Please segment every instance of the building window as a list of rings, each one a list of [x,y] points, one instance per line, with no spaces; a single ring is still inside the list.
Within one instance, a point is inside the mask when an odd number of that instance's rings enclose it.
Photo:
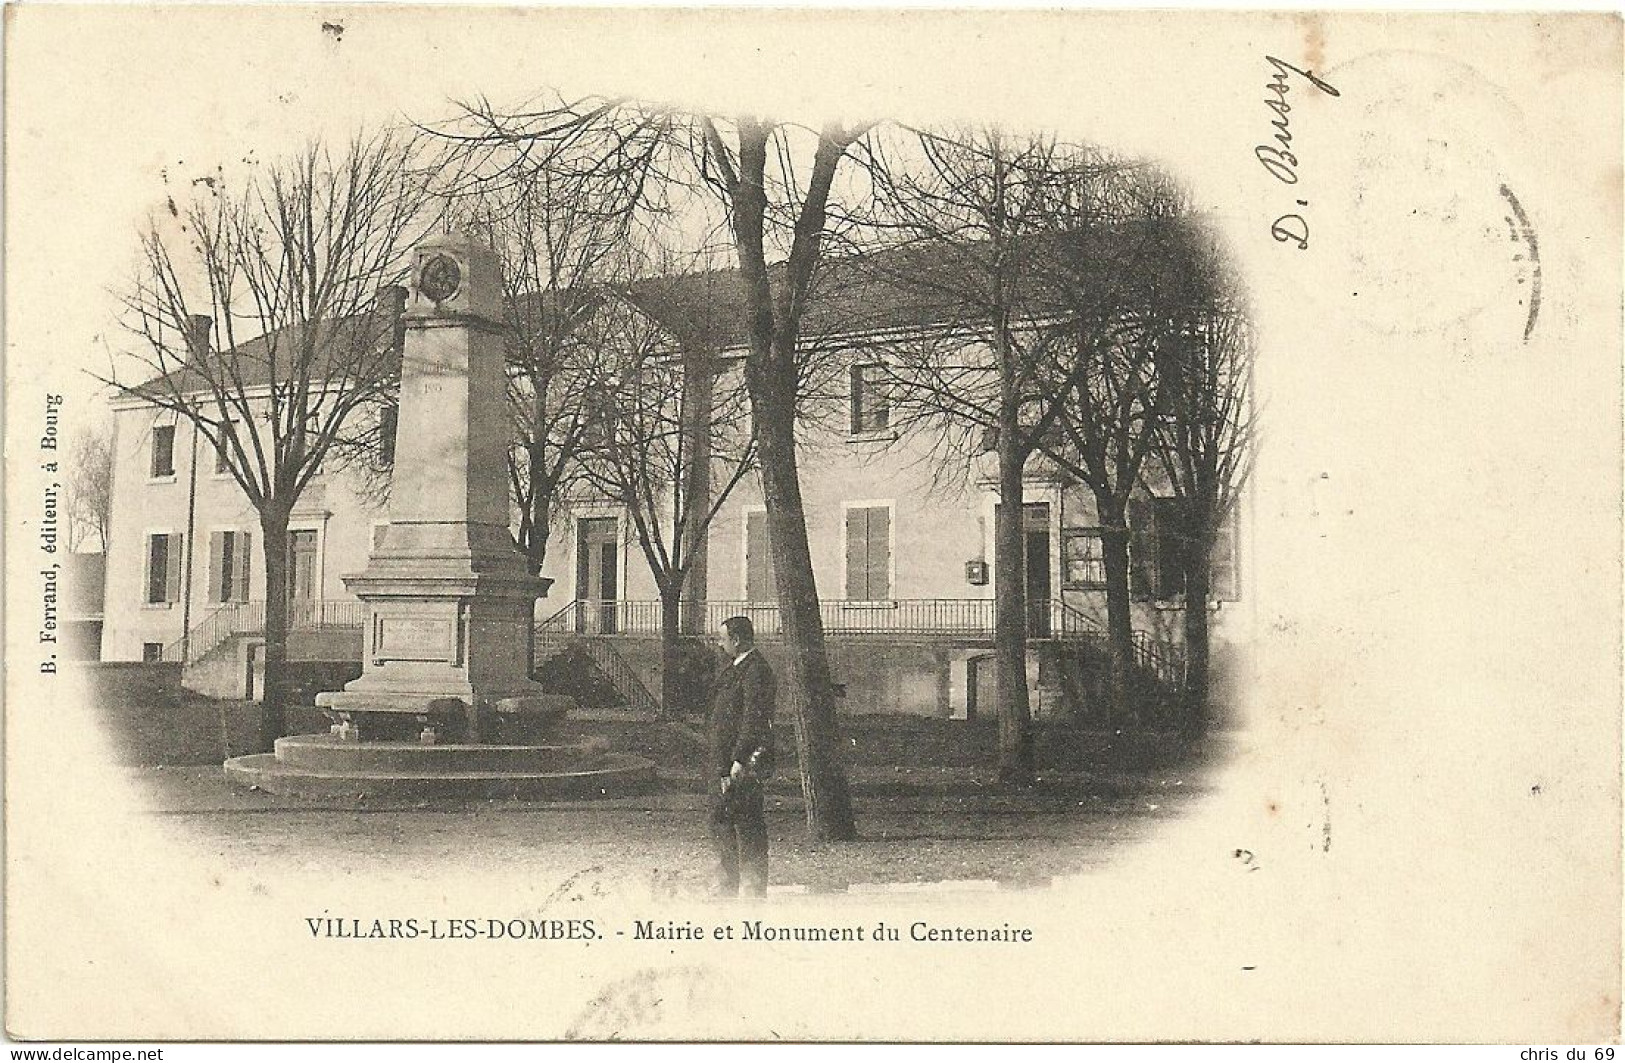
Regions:
[[[746,578],[745,599],[752,602],[772,601],[776,599],[774,568],[766,511],[756,510],[746,513]]]
[[[1100,529],[1067,529],[1064,538],[1063,574],[1065,586],[1069,589],[1087,589],[1100,588],[1106,585],[1102,536]]]
[[[183,535],[166,533],[149,535],[148,540],[146,585],[146,602],[153,605],[174,603],[179,600]]]
[[[1129,506],[1130,540],[1130,583],[1132,595],[1140,599],[1173,600],[1184,595],[1190,537],[1185,527],[1182,500],[1173,497],[1132,500]],[[1209,600],[1235,601],[1239,599],[1239,590],[1236,516],[1233,510],[1216,530],[1210,560]]]
[[[158,663],[163,661],[163,644],[155,642],[144,642],[142,659],[144,663]]]
[[[176,430],[174,425],[160,425],[153,428],[150,476],[154,478],[175,476],[174,454],[175,434]]]
[[[873,433],[887,430],[889,426],[890,403],[885,366],[871,364],[855,366],[851,368],[851,433],[856,434]]]
[[[612,400],[601,394],[594,393],[587,397],[580,430],[580,443],[584,450],[600,452],[606,451],[616,446],[616,410]]]
[[[247,602],[250,575],[251,533],[239,531],[212,532],[210,544],[209,581],[209,602],[214,603]]]
[[[214,466],[213,470],[216,475],[223,476],[231,473],[233,464],[232,447],[229,437],[237,432],[237,425],[221,423],[217,429],[219,439],[215,446]]]
[[[891,510],[889,506],[854,506],[846,508],[846,599],[850,601],[882,601],[891,599]]]
[[[1216,531],[1213,547],[1210,557],[1210,598],[1219,601],[1239,601],[1239,537],[1237,531],[1237,515],[1234,509]]]

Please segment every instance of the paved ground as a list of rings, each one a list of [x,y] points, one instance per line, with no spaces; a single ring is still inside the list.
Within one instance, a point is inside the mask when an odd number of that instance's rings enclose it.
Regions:
[[[169,830],[189,836],[234,862],[265,860],[339,874],[385,865],[407,868],[454,856],[471,862],[602,869],[605,875],[645,877],[659,893],[701,893],[710,870],[701,793],[681,773],[662,774],[660,787],[645,795],[570,802],[305,801],[231,789],[215,767],[143,767],[128,769],[150,795],[152,814]],[[775,892],[1027,888],[1104,865],[1123,846],[1144,838],[1201,793],[1200,771],[1179,767],[1051,775],[1029,790],[1011,791],[994,786],[984,770],[958,768],[854,769],[853,780],[861,840],[817,845],[807,839],[801,801],[791,780],[780,780],[767,805],[772,851],[771,887]]]

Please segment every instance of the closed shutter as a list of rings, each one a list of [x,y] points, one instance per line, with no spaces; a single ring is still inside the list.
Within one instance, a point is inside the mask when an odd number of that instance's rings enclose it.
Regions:
[[[236,542],[234,564],[236,570],[233,589],[234,589],[234,601],[245,602],[249,600],[249,582],[251,574],[252,534],[247,531],[236,533]]]
[[[1156,596],[1164,601],[1184,592],[1187,551],[1191,544],[1182,501],[1178,497],[1155,498],[1153,504],[1157,559],[1156,574]]]
[[[890,577],[891,558],[890,551],[890,509],[875,506],[867,511],[868,559],[868,596],[870,600],[887,600],[891,598]]]
[[[1236,512],[1232,510],[1215,531],[1215,536],[1210,558],[1210,595],[1213,599],[1223,601],[1234,601],[1239,599],[1239,586],[1237,556]]]
[[[846,514],[846,579],[845,596],[847,600],[867,600],[867,579],[868,575],[867,552],[866,509],[847,509]]]
[[[890,510],[886,507],[854,507],[846,510],[846,599],[858,601],[875,601],[890,599]]]
[[[1131,499],[1128,504],[1126,515],[1130,533],[1130,590],[1133,597],[1141,599],[1155,596],[1156,544],[1151,505],[1144,499]]]
[[[747,514],[747,574],[746,599],[750,601],[769,601],[776,597],[774,586],[774,571],[767,517],[766,512],[756,511]]]
[[[149,535],[143,583],[145,603],[158,604],[164,602],[164,575],[167,570],[167,535]]]
[[[210,537],[208,579],[208,602],[215,603],[227,600],[228,581],[224,578],[228,561],[228,541],[230,532],[211,532]]]
[[[174,534],[169,536],[165,589],[165,601],[173,603],[180,600],[181,589],[182,558],[184,546],[184,535]]]
[[[174,475],[174,452],[175,428],[172,424],[154,427],[152,438],[152,448],[150,474],[154,478]]]

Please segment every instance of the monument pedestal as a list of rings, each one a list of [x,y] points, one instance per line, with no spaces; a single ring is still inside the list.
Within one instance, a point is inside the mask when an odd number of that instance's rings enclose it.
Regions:
[[[533,602],[546,591],[547,582],[523,573],[395,574],[371,568],[366,574],[346,579],[346,586],[367,604],[363,674],[343,691],[320,694],[316,701],[335,722],[334,734],[348,740],[416,737],[423,742],[523,743],[541,741],[569,708],[569,699],[546,694],[528,675],[533,653]]]

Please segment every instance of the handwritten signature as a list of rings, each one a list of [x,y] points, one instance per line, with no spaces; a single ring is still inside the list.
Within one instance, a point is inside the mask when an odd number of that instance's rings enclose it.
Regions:
[[[1298,185],[1300,178],[1301,159],[1291,148],[1293,140],[1290,118],[1292,108],[1287,100],[1292,88],[1292,78],[1295,74],[1311,86],[1332,97],[1338,97],[1342,94],[1329,83],[1311,72],[1272,56],[1266,56],[1265,60],[1273,69],[1266,91],[1265,104],[1275,115],[1270,124],[1276,131],[1271,139],[1275,142],[1257,145],[1253,151],[1259,162],[1270,175],[1285,185]],[[1281,215],[1271,225],[1271,235],[1278,242],[1294,244],[1299,250],[1307,250],[1310,229],[1303,213],[1295,211]],[[1296,207],[1305,208],[1310,204],[1306,198],[1295,199]]]

